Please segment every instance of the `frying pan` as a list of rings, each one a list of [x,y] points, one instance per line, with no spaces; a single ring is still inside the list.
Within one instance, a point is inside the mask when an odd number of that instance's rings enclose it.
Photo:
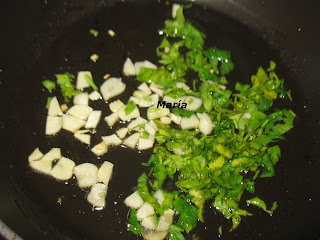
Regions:
[[[141,166],[141,162],[146,161],[152,152],[148,151],[142,153],[122,148],[111,149],[108,154],[98,159],[84,146],[75,141],[70,133],[62,133],[55,137],[44,136],[46,110],[45,105],[48,94],[42,89],[41,80],[54,79],[54,74],[68,71],[72,73],[82,70],[92,70],[97,85],[102,84],[104,74],[109,73],[113,76],[121,76],[122,65],[127,55],[135,61],[147,59],[157,63],[155,48],[161,40],[156,31],[163,26],[163,21],[170,17],[171,6],[167,6],[163,1],[97,1],[74,0],[64,1],[42,0],[24,1],[15,0],[2,3],[0,11],[0,54],[1,146],[0,175],[0,230],[5,239],[23,238],[28,239],[138,239],[126,230],[127,209],[122,202],[132,191],[138,176],[148,168]],[[320,117],[319,46],[320,38],[318,23],[320,19],[316,1],[282,0],[212,0],[194,1],[193,7],[184,14],[207,35],[206,46],[217,46],[231,51],[235,69],[229,77],[230,82],[247,81],[260,65],[266,67],[270,59],[276,61],[279,75],[286,80],[286,87],[292,90],[293,101],[275,106],[290,108],[297,113],[295,127],[280,144],[282,151],[281,161],[276,165],[276,177],[257,181],[256,195],[264,199],[268,205],[277,200],[279,206],[272,217],[253,207],[249,207],[254,216],[243,218],[242,223],[234,232],[228,233],[229,221],[208,205],[205,212],[205,223],[200,223],[192,233],[200,239],[218,239],[217,228],[224,225],[223,239],[320,239],[319,219],[320,207],[320,163],[319,159]],[[114,175],[109,187],[106,210],[94,211],[85,200],[86,193],[77,187],[75,179],[65,182],[59,182],[30,170],[27,163],[27,157],[36,146],[45,152],[53,147],[61,147],[63,155],[72,159],[78,164],[85,162],[100,164],[105,160],[115,163]],[[121,98],[125,101],[137,84],[134,79],[125,78],[128,88]],[[100,124],[97,131],[103,135],[110,134],[111,130]],[[110,111],[103,102],[92,107],[103,109],[104,116]],[[91,28],[99,29],[100,36],[96,39],[88,33]],[[100,57],[97,63],[90,62],[89,56],[96,52]],[[115,38],[108,36],[107,29],[113,29],[117,34]],[[99,141],[98,135],[93,137],[93,144]],[[244,194],[243,199],[249,198],[250,194]],[[60,205],[57,201],[58,197],[62,200]],[[243,201],[240,206],[245,207]]]

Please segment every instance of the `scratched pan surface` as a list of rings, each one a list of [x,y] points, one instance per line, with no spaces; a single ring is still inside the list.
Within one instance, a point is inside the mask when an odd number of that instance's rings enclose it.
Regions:
[[[161,40],[156,31],[163,26],[164,20],[170,17],[171,6],[151,1],[138,2],[88,1],[33,1],[28,3],[24,1],[13,1],[2,6],[0,43],[1,47],[0,71],[1,105],[0,219],[23,239],[139,239],[126,230],[127,209],[122,202],[132,191],[140,174],[148,169],[141,166],[141,162],[146,161],[152,152],[148,151],[142,153],[124,148],[113,148],[99,160],[85,146],[74,140],[72,134],[62,131],[55,137],[44,136],[47,92],[42,89],[41,80],[54,78],[54,74],[68,71],[75,74],[78,70],[91,70],[95,81],[100,86],[106,73],[116,76],[121,76],[122,65],[127,56],[136,61],[147,59],[157,63],[155,49]],[[286,102],[276,107],[289,107],[297,113],[296,128],[288,134],[287,140],[281,142],[282,158],[276,168],[276,177],[258,181],[256,194],[266,200],[268,207],[274,200],[280,204],[273,217],[255,208],[249,208],[255,216],[244,218],[236,231],[229,233],[230,222],[208,205],[205,212],[205,223],[199,223],[197,229],[191,233],[203,240],[218,239],[217,229],[221,225],[225,228],[221,239],[317,239],[320,235],[318,216],[320,212],[320,190],[317,186],[320,180],[319,145],[319,88],[316,53],[319,48],[316,43],[320,33],[313,29],[316,15],[311,5],[299,6],[299,1],[281,1],[278,10],[274,0],[267,3],[260,1],[242,1],[235,3],[231,1],[199,1],[185,15],[207,35],[206,44],[210,46],[214,45],[231,51],[235,69],[229,77],[231,84],[237,81],[247,81],[260,65],[266,67],[271,59],[279,63],[279,75],[286,79],[286,86],[292,89],[293,103]],[[60,147],[64,156],[69,157],[77,163],[90,162],[100,165],[105,159],[115,164],[113,178],[109,186],[106,209],[99,211],[93,210],[86,200],[86,192],[77,187],[75,179],[65,182],[58,182],[53,179],[31,171],[27,164],[27,157],[36,146],[45,152],[54,147]],[[99,142],[99,136],[110,134],[112,130],[101,122],[92,141],[93,145]],[[126,101],[137,83],[134,79],[123,77],[128,89],[119,99]],[[110,113],[107,105],[101,101],[91,105],[103,110],[103,117]],[[98,29],[100,33],[98,38],[89,35],[89,28]],[[93,52],[100,56],[97,63],[90,62],[89,57]],[[106,33],[109,28],[116,32],[116,37],[112,38]],[[243,199],[249,198],[250,194],[244,194]],[[121,128],[119,123],[114,129]],[[57,200],[61,197],[61,205]]]

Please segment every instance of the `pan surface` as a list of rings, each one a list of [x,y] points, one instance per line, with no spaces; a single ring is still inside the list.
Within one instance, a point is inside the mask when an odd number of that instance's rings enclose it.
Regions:
[[[72,135],[64,132],[55,137],[44,136],[46,111],[45,106],[48,95],[42,88],[41,80],[54,79],[54,74],[68,72],[75,74],[82,69],[92,71],[96,84],[100,86],[106,73],[116,77],[122,75],[122,65],[128,55],[134,61],[146,60],[156,63],[157,59],[155,50],[162,39],[157,33],[171,13],[171,6],[151,1],[132,2],[100,1],[33,1],[29,3],[18,1],[3,6],[0,68],[1,134],[0,189],[0,218],[23,239],[138,239],[126,230],[126,221],[128,209],[122,202],[132,191],[140,174],[148,169],[140,165],[149,158],[151,151],[140,153],[129,149],[113,148],[99,160],[84,146],[75,141]],[[187,11],[185,16],[205,33],[207,46],[215,46],[231,51],[235,69],[228,78],[229,82],[243,81],[247,82],[260,65],[267,67],[269,60],[277,61],[279,75],[285,79],[286,87],[292,90],[293,101],[276,106],[290,108],[297,113],[295,127],[280,144],[282,156],[276,168],[276,177],[257,181],[256,195],[266,200],[268,206],[275,200],[280,205],[272,218],[255,207],[250,209],[254,216],[244,218],[238,229],[231,233],[227,232],[230,222],[208,205],[205,212],[205,223],[200,223],[192,234],[202,239],[218,239],[218,228],[221,224],[225,228],[221,239],[320,239],[318,216],[320,212],[320,188],[316,186],[320,182],[319,139],[320,116],[319,112],[320,94],[317,67],[319,63],[316,53],[319,48],[316,44],[319,34],[312,26],[313,7],[306,4],[300,9],[296,1],[279,1],[271,1],[266,3],[251,1],[235,2],[229,1],[200,1]],[[35,173],[28,167],[27,157],[36,146],[45,152],[53,147],[61,147],[63,155],[72,159],[78,164],[89,161],[98,165],[107,160],[115,164],[113,176],[109,186],[106,209],[99,211],[93,210],[86,200],[86,193],[77,186],[75,178],[66,183]],[[132,91],[139,83],[133,78],[122,77],[127,85],[127,89],[120,99],[127,101]],[[93,139],[92,145],[99,143],[99,136],[113,132],[101,122]],[[91,106],[103,110],[103,116],[110,114],[107,105],[101,102]],[[99,29],[99,37],[95,38],[88,33],[90,28]],[[93,63],[89,58],[94,52],[100,56],[98,63]],[[116,37],[112,38],[106,33],[109,28],[116,32]],[[252,195],[244,194],[243,200]],[[299,15],[294,15],[298,10],[302,10]]]

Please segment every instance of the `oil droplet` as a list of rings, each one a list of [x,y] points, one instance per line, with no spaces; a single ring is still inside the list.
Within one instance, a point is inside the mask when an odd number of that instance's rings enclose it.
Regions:
[[[95,211],[99,211],[103,210],[103,207],[93,207],[93,209],[91,210]]]

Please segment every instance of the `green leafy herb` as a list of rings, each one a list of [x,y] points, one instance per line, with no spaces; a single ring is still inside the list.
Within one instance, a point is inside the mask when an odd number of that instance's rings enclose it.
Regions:
[[[148,139],[150,134],[148,133],[150,132],[144,131],[143,132],[143,137],[144,139]]]
[[[275,175],[275,165],[279,161],[281,154],[280,146],[275,144],[284,138],[286,133],[293,127],[295,113],[287,109],[273,109],[273,103],[284,98],[291,99],[290,92],[284,89],[284,81],[275,73],[276,65],[272,60],[267,70],[259,66],[256,73],[251,78],[251,84],[244,84],[237,82],[233,90],[228,87],[227,75],[234,69],[230,52],[217,47],[205,48],[204,43],[205,35],[198,30],[193,24],[185,19],[183,12],[186,7],[181,6],[177,11],[176,18],[165,21],[165,28],[159,32],[165,36],[156,50],[160,66],[156,69],[142,68],[137,78],[140,82],[157,83],[163,87],[165,95],[174,98],[186,96],[195,96],[201,98],[203,105],[196,112],[175,108],[171,112],[182,117],[189,117],[196,113],[206,113],[212,121],[214,127],[211,135],[206,136],[197,131],[176,129],[155,120],[158,130],[155,136],[157,143],[148,162],[142,164],[151,168],[149,174],[142,174],[138,181],[138,191],[141,197],[155,208],[158,214],[169,208],[174,209],[179,218],[175,224],[170,226],[169,235],[170,240],[184,239],[183,232],[188,233],[195,228],[198,221],[204,221],[203,215],[205,203],[209,202],[227,218],[233,222],[230,230],[234,230],[240,223],[242,218],[253,215],[245,209],[238,207],[244,192],[255,193],[256,183],[260,178],[271,177]],[[193,89],[185,90],[176,86],[176,82],[187,82],[184,78],[189,71],[196,73],[200,80],[199,87],[193,80]],[[257,197],[247,200],[247,203],[259,207],[270,214],[278,207],[275,201],[269,211],[264,201]],[[161,189],[165,197],[164,203],[160,205],[152,195],[148,188],[155,190]],[[166,189],[166,181],[174,181],[176,187],[179,191],[170,191]],[[148,112],[160,111],[158,108],[150,108]],[[222,235],[222,226],[218,232]],[[145,138],[149,137],[143,132]]]
[[[163,87],[167,87],[170,84],[175,80],[175,76],[165,69],[165,67],[161,67],[156,69],[146,68],[147,67],[142,67],[140,70],[139,74],[137,77],[138,80],[145,82],[151,82],[157,83]]]
[[[162,215],[163,215],[163,211],[160,206],[160,205],[156,199],[150,194],[147,183],[148,181],[147,175],[144,173],[139,177],[138,182],[138,184],[137,189],[139,194],[143,200],[147,202],[152,206],[154,207],[156,211]]]
[[[129,115],[136,107],[133,101],[130,101],[127,106],[126,106],[124,110],[126,115]]]
[[[221,73],[221,75],[225,75],[232,71],[234,67],[233,63],[231,61],[231,53],[228,51],[219,49],[215,47],[203,51],[204,56],[208,59],[211,65],[214,72],[219,73],[217,74]],[[218,66],[220,62],[220,67]]]
[[[54,88],[55,90],[56,85],[54,81],[48,80],[46,80],[42,82],[43,86],[45,86],[51,93]]]
[[[72,82],[75,77],[75,76],[67,72],[68,73],[60,74],[56,74],[57,82],[61,89],[62,95],[63,95],[66,102],[69,102],[69,99],[74,96],[82,92],[78,90],[75,90],[73,85]]]
[[[90,34],[94,36],[95,37],[96,37],[100,34],[99,33],[98,31],[94,29],[90,29]]]
[[[212,82],[207,81],[202,83],[199,89],[201,94],[201,97],[203,101],[203,105],[206,111],[210,112],[213,109],[217,111],[218,111],[222,108],[228,108],[229,106],[232,102],[230,99],[232,92],[229,90],[224,90],[219,87],[219,85],[213,82]]]
[[[152,98],[150,97],[144,97],[143,99],[147,101],[152,101]]]
[[[174,108],[172,111],[173,113],[179,116],[188,118],[192,116],[194,113],[194,112],[187,110],[183,110],[178,108]]]
[[[188,201],[181,198],[176,198],[174,202],[173,201],[173,205],[177,212],[180,216],[178,221],[175,225],[183,229],[188,233],[196,226],[198,218],[198,208],[188,202]]]
[[[148,113],[152,113],[157,112],[162,110],[159,108],[149,108],[148,111]]]
[[[272,211],[274,210],[267,210],[267,208],[265,202],[261,199],[257,197],[247,200],[247,204],[254,205],[259,207],[265,211],[266,212],[270,214],[272,214]],[[274,206],[271,208],[275,208]],[[275,203],[276,205],[276,202]]]
[[[128,221],[130,222],[127,225],[128,230],[137,235],[140,235],[141,233],[142,228],[137,218],[136,213],[136,209],[132,209],[130,213]]]
[[[277,202],[274,202],[271,208],[272,213],[274,211],[275,211],[278,206]]]
[[[169,230],[169,239],[172,240],[185,240],[185,238],[181,232],[183,232],[183,229],[175,225],[170,225]]]
[[[50,103],[52,98],[50,97],[48,97],[46,105],[46,108],[49,109]]]
[[[85,74],[85,77],[88,82],[93,89],[97,91],[98,91],[98,88],[95,83],[94,83],[92,78],[87,74]]]

